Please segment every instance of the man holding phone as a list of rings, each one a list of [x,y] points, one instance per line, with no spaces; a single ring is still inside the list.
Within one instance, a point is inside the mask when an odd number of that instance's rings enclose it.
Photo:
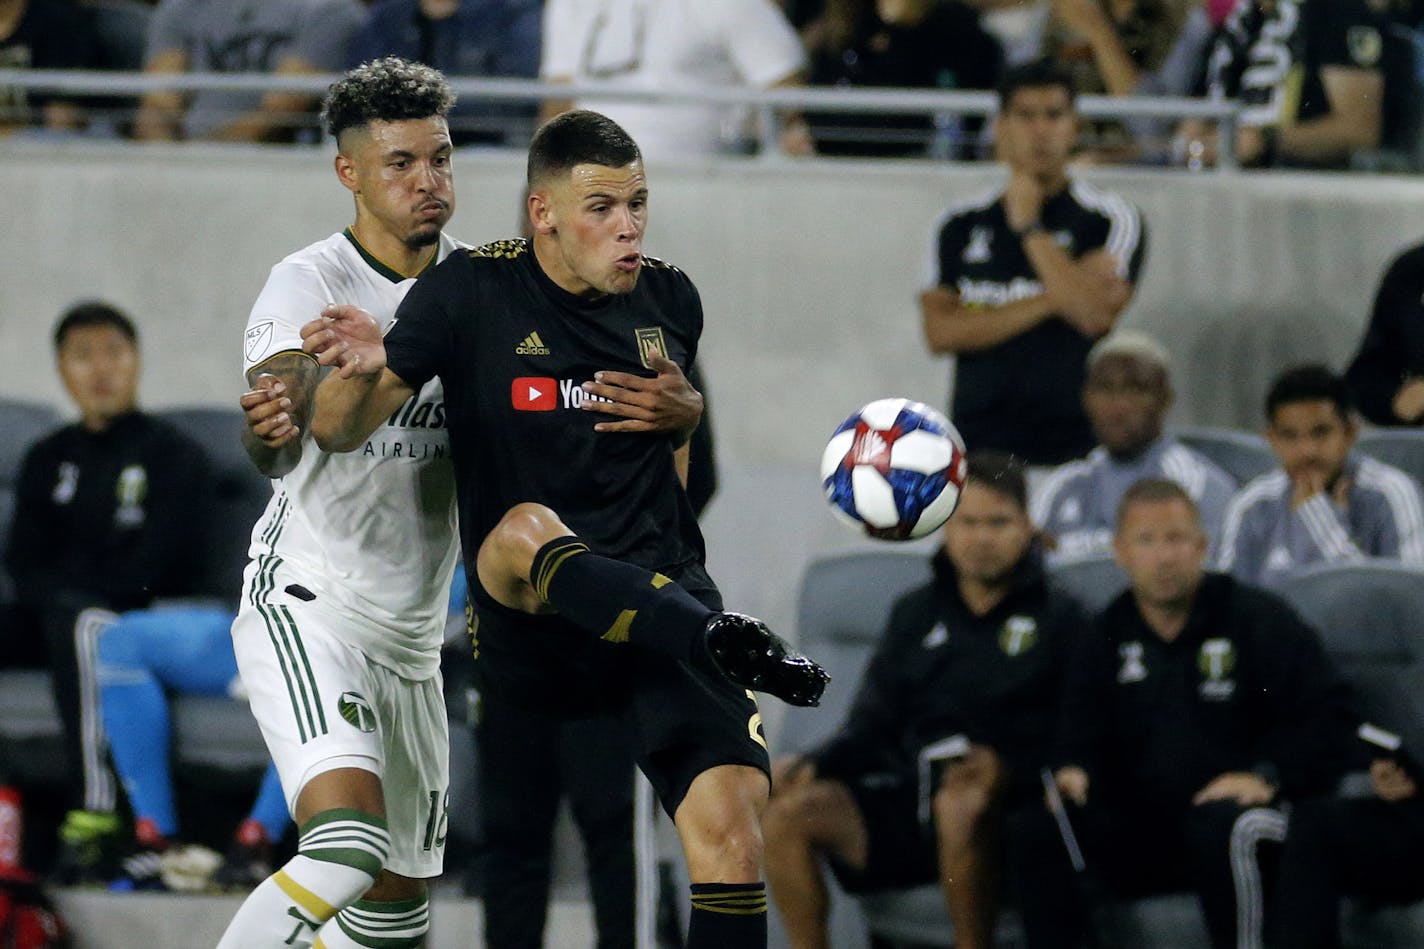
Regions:
[[[1274,945],[1299,949],[1337,949],[1340,945],[1340,903],[1345,895],[1377,903],[1405,903],[1424,898],[1424,863],[1418,856],[1424,849],[1424,800],[1418,792],[1419,767],[1403,752],[1399,736],[1367,722],[1358,728],[1360,766],[1368,765],[1368,790],[1360,796],[1333,795],[1299,802],[1292,811],[1280,861]]]
[[[1083,621],[1078,604],[1046,583],[1027,513],[1023,469],[1006,455],[971,452],[960,507],[945,526],[943,548],[934,555],[935,579],[898,599],[845,722],[826,744],[804,756],[781,759],[773,767],[773,793],[764,822],[767,880],[794,949],[827,948],[828,901],[819,858],[824,855],[845,890],[860,892],[941,882],[959,949],[992,947],[998,892],[1001,815],[1005,810],[1040,805],[1039,769],[1046,763],[1062,671]]]

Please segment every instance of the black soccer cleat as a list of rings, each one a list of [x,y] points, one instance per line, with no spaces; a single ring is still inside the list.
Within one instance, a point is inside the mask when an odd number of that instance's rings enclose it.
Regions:
[[[705,641],[708,652],[719,671],[729,680],[748,689],[771,694],[794,706],[811,707],[817,706],[830,677],[818,664],[795,651],[758,619],[738,613],[726,612],[713,615],[706,625]]]

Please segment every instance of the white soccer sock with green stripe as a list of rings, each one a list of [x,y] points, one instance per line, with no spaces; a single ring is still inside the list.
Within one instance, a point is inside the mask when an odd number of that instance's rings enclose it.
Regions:
[[[419,949],[429,928],[429,905],[426,897],[399,901],[383,902],[360,900],[343,910],[322,928],[312,949]]]
[[[318,814],[301,827],[297,855],[256,888],[243,903],[216,949],[281,949],[311,946],[319,929],[340,910],[356,902],[375,881],[388,854],[390,846],[386,823],[381,817],[350,809],[331,809]]]

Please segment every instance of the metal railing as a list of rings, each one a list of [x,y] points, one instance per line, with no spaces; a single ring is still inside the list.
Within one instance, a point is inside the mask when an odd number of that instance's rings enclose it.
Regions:
[[[459,98],[523,104],[558,99],[621,101],[663,105],[741,107],[754,112],[760,156],[767,161],[783,160],[785,156],[765,143],[778,141],[786,113],[856,113],[993,118],[999,107],[995,93],[974,91],[792,87],[765,89],[728,88],[632,90],[593,84],[557,84],[531,80],[448,77],[452,88]],[[152,92],[290,92],[321,96],[342,74],[184,73],[166,74],[55,70],[0,70],[0,87],[80,97],[137,97]],[[1178,97],[1133,97],[1083,96],[1078,99],[1078,111],[1086,120],[1172,120],[1195,119],[1216,123],[1220,142],[1220,169],[1235,168],[1234,145],[1241,110],[1238,102]]]

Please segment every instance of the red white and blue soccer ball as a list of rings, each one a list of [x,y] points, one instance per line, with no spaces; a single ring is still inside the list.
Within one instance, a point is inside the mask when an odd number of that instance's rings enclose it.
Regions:
[[[833,513],[848,524],[877,539],[908,540],[926,536],[941,526],[956,509],[967,472],[962,438],[945,416],[924,404],[900,398],[874,400],[849,417],[833,434],[821,459],[822,484]]]

